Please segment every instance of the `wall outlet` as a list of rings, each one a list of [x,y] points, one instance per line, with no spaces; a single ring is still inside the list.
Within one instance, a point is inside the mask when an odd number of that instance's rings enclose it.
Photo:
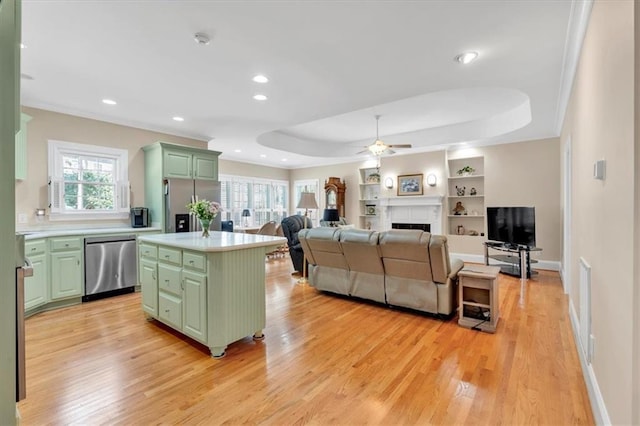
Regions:
[[[19,213],[18,216],[18,223],[20,224],[24,224],[28,223],[28,217],[26,213]]]

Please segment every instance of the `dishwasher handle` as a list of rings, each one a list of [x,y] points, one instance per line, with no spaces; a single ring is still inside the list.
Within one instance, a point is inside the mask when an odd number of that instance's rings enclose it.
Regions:
[[[119,235],[117,236],[91,237],[85,238],[85,245],[101,244],[104,243],[119,242],[136,241],[136,235]]]

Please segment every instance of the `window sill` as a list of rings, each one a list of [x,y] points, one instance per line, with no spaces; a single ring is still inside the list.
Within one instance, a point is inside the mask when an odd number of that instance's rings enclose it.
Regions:
[[[53,213],[49,213],[49,221],[73,221],[102,220],[110,220],[127,219],[131,216],[128,212],[98,213],[89,213],[84,211],[80,212]]]

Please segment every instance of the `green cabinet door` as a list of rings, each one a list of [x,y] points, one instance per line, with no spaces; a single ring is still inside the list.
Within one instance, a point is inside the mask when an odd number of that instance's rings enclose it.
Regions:
[[[70,251],[66,252],[59,252],[51,253],[51,300],[63,299],[70,297],[82,295],[82,256],[80,251]]]
[[[25,310],[29,310],[42,305],[48,302],[48,267],[47,256],[44,252],[40,254],[28,256],[33,268],[33,276],[25,278],[24,288]]]
[[[217,156],[211,155],[193,154],[193,175],[194,179],[214,180],[218,180],[218,169],[217,171],[218,160]]]
[[[139,265],[141,290],[142,296],[142,302],[143,310],[147,313],[154,316],[158,315],[158,294],[157,271],[157,265],[155,261],[145,259],[141,259]]]
[[[206,284],[207,280],[206,275],[189,271],[183,269],[182,273],[183,283],[183,332],[189,336],[206,343],[207,329],[207,315]]]
[[[164,176],[170,178],[192,178],[192,161],[193,155],[189,153],[166,150],[163,157],[164,169]]]

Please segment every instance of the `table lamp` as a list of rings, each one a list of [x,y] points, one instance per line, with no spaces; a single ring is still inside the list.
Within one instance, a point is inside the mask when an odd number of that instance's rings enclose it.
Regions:
[[[304,221],[304,229],[306,229],[308,210],[311,209],[319,209],[316,201],[315,194],[311,192],[302,192],[300,198],[297,208],[305,208]],[[303,254],[303,270],[302,277],[298,281],[298,283],[302,284],[307,282],[306,273],[306,254]]]
[[[250,211],[249,209],[244,209],[242,212],[242,216],[244,220],[243,226],[245,227],[245,228],[249,226],[249,222],[248,218],[251,216]]]
[[[324,209],[323,216],[323,221],[331,223],[330,224],[330,226],[335,227],[335,222],[336,222],[340,221],[340,217],[339,214],[338,209]]]

